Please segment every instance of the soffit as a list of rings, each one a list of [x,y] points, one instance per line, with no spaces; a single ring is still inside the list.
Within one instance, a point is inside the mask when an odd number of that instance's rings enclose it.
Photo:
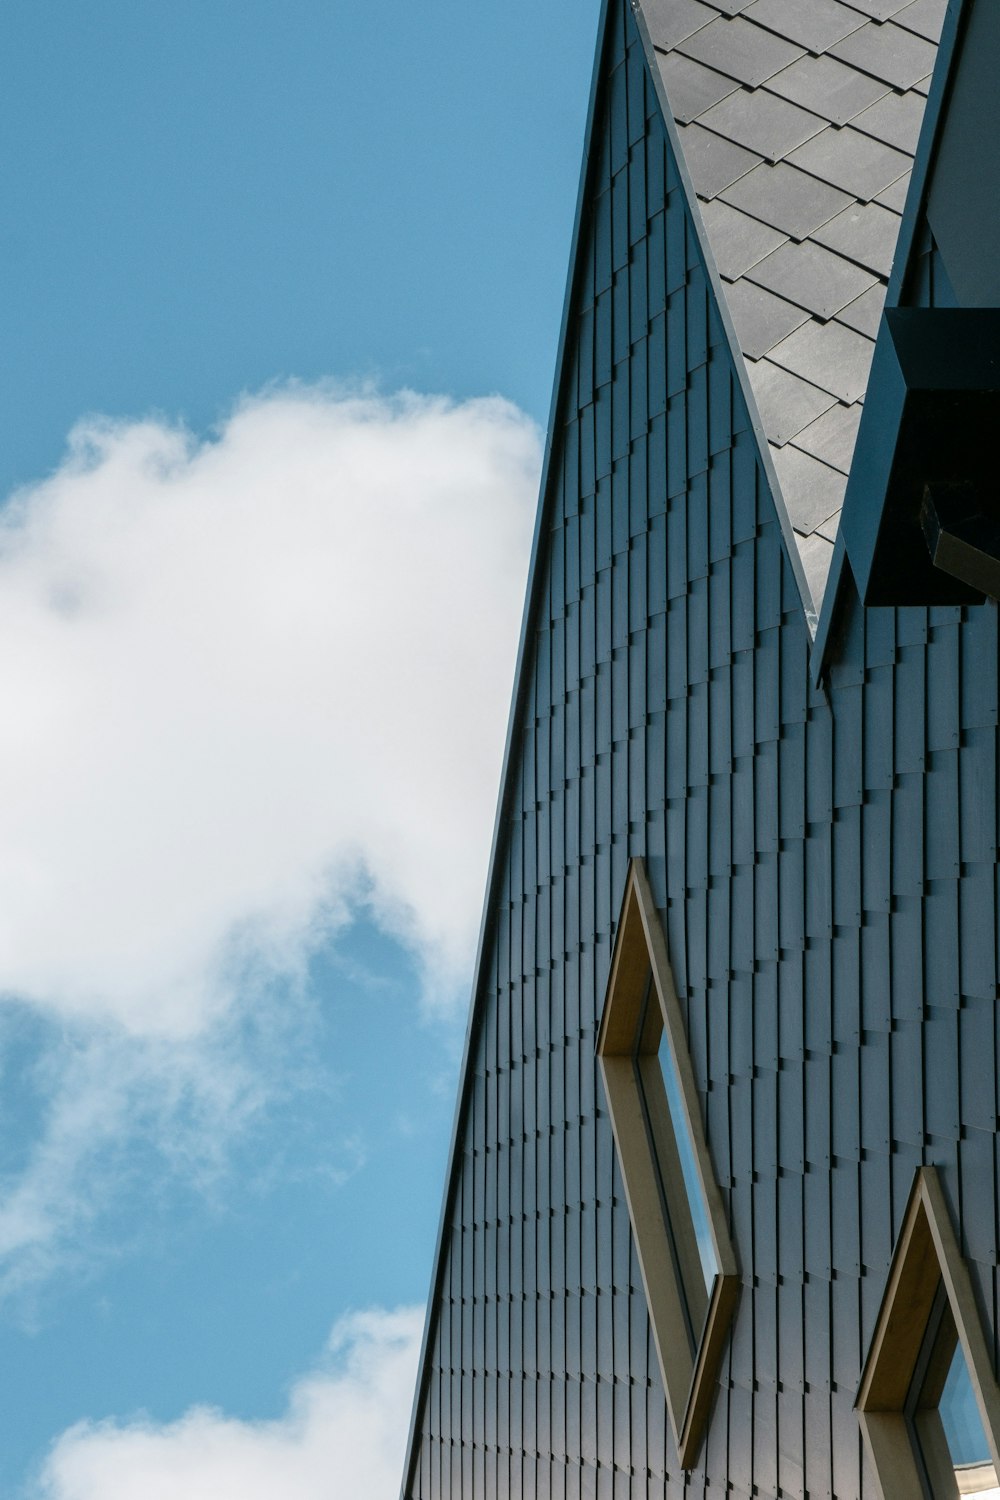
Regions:
[[[643,14],[750,378],[815,604],[821,601],[830,564],[879,322],[947,0],[633,0]]]

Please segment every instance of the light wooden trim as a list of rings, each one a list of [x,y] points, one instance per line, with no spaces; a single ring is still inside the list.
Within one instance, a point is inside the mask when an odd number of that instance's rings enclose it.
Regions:
[[[694,1467],[703,1438],[715,1392],[719,1365],[740,1289],[737,1263],[704,1132],[697,1089],[663,931],[642,861],[630,862],[596,1049],[602,1075],[672,1428],[682,1468]],[[650,1080],[646,1101],[667,1144],[659,1160],[653,1158],[635,1066],[636,1037],[651,971],[661,1026],[668,1034],[718,1272],[706,1296],[695,1298],[691,1290],[705,1284],[673,1128],[656,1053],[662,1028],[654,1026],[643,1041],[639,1066]],[[679,1282],[660,1201],[660,1180],[668,1203],[685,1206],[673,1223],[684,1283]],[[704,1321],[692,1360],[687,1315],[695,1301]]]
[[[683,1416],[691,1389],[694,1367],[690,1352],[686,1318],[663,1221],[655,1163],[651,1155],[639,1092],[635,1084],[632,1059],[612,1057],[602,1060],[607,1098],[635,1242],[675,1438],[680,1447]]]
[[[996,1472],[1000,1476],[1000,1391],[987,1347],[968,1269],[961,1255],[936,1169],[927,1166],[917,1172],[893,1257],[886,1288],[855,1403],[881,1500],[911,1500],[922,1492],[919,1468],[903,1413],[938,1286],[944,1283]]]

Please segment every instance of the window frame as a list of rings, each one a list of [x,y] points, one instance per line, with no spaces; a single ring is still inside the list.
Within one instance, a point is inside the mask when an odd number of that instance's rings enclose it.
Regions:
[[[925,1466],[912,1425],[912,1387],[925,1350],[929,1325],[941,1290],[946,1294],[996,1472],[1000,1476],[1000,1394],[967,1267],[958,1247],[938,1173],[932,1166],[918,1169],[890,1266],[886,1288],[871,1341],[855,1405],[880,1500],[911,1500],[926,1493]]]
[[[699,1100],[663,930],[641,859],[630,862],[596,1048],[675,1442],[682,1469],[692,1468],[697,1460],[716,1388],[719,1365],[739,1292],[739,1275],[720,1190],[716,1182],[702,1122]],[[656,1051],[664,1032],[672,1055],[683,1113],[692,1149],[717,1270],[709,1290],[700,1334],[691,1330],[691,1296],[673,1251],[666,1205],[681,1203],[688,1225],[694,1225],[668,1108],[657,1129],[667,1128],[675,1149],[664,1156],[656,1150],[647,1114],[649,1091],[664,1090]],[[656,997],[662,1029],[647,1024],[647,1006]]]

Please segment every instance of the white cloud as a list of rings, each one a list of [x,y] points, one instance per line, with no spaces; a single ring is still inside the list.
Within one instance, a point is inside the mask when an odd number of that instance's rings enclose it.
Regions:
[[[73,435],[68,460],[51,479],[18,493],[0,518],[0,784],[0,991],[71,1022],[120,1024],[132,1035],[190,1037],[211,1024],[253,980],[294,973],[359,900],[421,957],[432,996],[449,1000],[467,971],[479,918],[539,464],[538,432],[525,416],[499,398],[459,403],[407,395],[391,399],[292,387],[244,403],[208,443],[158,421],[83,424]]]
[[[121,1423],[79,1424],[58,1438],[44,1465],[39,1490],[45,1500],[224,1500],[386,1500],[397,1500],[423,1320],[418,1308],[392,1312],[370,1311],[345,1318],[333,1331],[326,1365],[295,1384],[285,1414],[275,1421],[243,1422],[209,1408],[195,1408],[173,1423],[162,1425],[143,1419]]]

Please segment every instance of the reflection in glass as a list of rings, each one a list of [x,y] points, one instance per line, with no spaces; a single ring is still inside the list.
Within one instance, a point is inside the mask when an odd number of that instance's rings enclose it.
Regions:
[[[929,1500],[956,1500],[959,1496],[979,1500],[1000,1500],[1000,1488],[968,1368],[944,1285],[938,1291],[905,1411],[922,1461],[925,1492]]]
[[[678,1283],[683,1292],[684,1313],[692,1355],[697,1353],[714,1284],[721,1271],[711,1231],[708,1206],[699,1174],[693,1137],[684,1104],[677,1062],[661,1012],[651,969],[647,975],[644,1004],[635,1042],[634,1063],[649,1139],[657,1169],[664,1221]]]
[[[698,1174],[693,1143],[687,1117],[682,1105],[680,1084],[668,1035],[664,1029],[657,1055],[660,1066],[683,1178],[706,1289],[710,1291],[719,1267],[710,1231],[708,1212]]]

